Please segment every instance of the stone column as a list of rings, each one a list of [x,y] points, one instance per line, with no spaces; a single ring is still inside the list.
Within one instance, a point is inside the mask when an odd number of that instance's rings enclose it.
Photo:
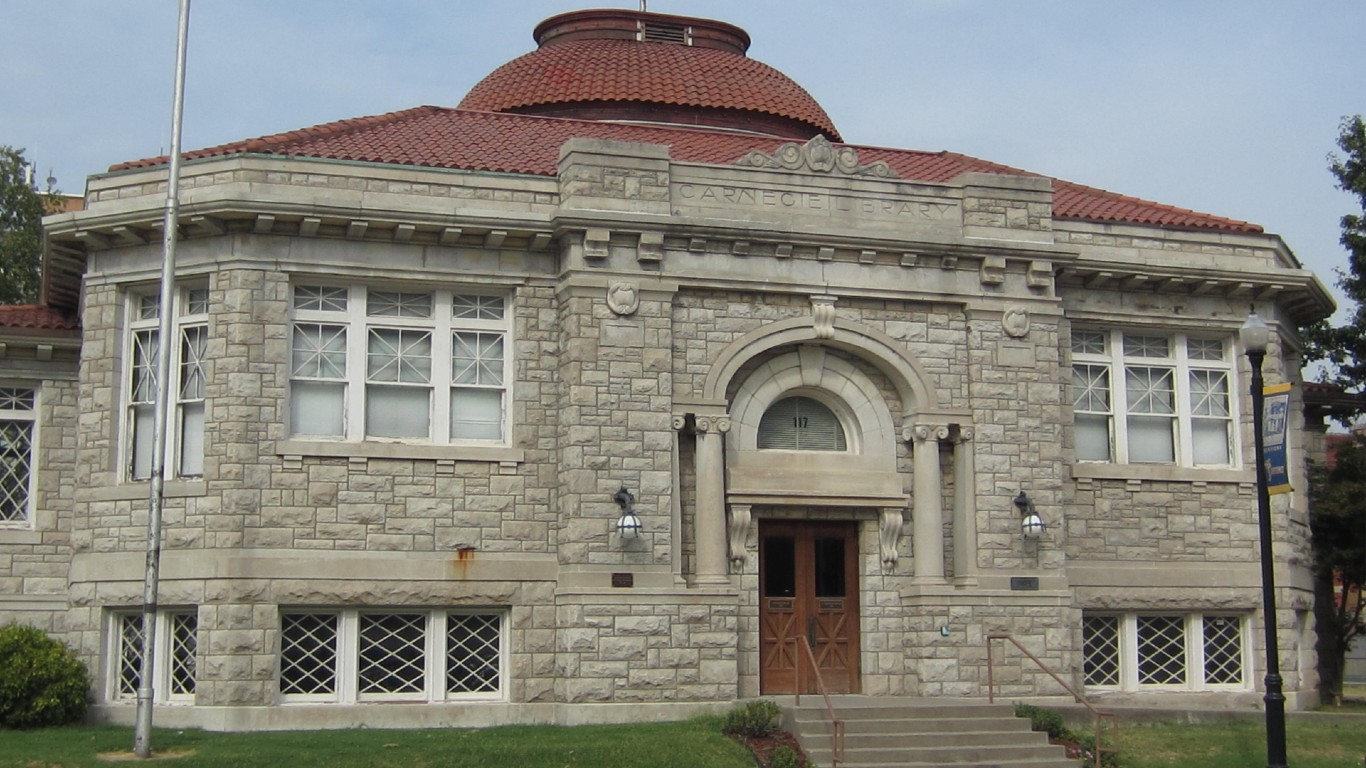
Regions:
[[[953,558],[954,584],[961,586],[975,586],[977,582],[977,526],[975,500],[975,465],[973,440],[974,432],[971,427],[964,426],[959,428],[954,443],[954,474],[955,486],[953,516],[953,533],[954,537]]]
[[[914,445],[913,452],[914,490],[913,530],[914,582],[932,584],[945,584],[943,540],[942,487],[942,472],[940,464],[938,442],[948,437],[947,426],[919,425],[912,430]]]
[[[695,527],[697,560],[695,584],[703,585],[729,584],[724,481],[724,435],[730,428],[730,419],[723,417],[699,417],[695,419],[696,435],[696,522]]]

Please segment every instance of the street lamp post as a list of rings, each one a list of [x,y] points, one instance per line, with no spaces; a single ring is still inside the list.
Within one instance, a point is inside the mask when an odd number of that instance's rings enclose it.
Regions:
[[[1270,327],[1253,311],[1240,329],[1240,338],[1251,367],[1251,395],[1253,416],[1263,609],[1266,655],[1265,695],[1264,693],[1268,768],[1283,768],[1287,766],[1284,697],[1279,669],[1279,660],[1272,551],[1272,532],[1264,442],[1264,387],[1262,367],[1270,337]]]

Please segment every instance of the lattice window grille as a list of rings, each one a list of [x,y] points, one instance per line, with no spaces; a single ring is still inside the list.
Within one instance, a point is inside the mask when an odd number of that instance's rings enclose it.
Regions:
[[[1179,616],[1139,616],[1137,622],[1138,673],[1140,685],[1181,685],[1186,682],[1187,672],[1184,617]]]
[[[285,695],[329,695],[337,693],[338,663],[338,614],[287,614],[282,617],[281,646],[281,693]]]
[[[1085,616],[1083,623],[1084,681],[1086,685],[1103,686],[1118,686],[1121,682],[1121,664],[1120,619],[1116,616]]]
[[[366,614],[360,616],[358,652],[358,691],[360,695],[398,695],[424,692],[426,679],[426,614]]]
[[[1236,616],[1204,616],[1203,621],[1203,637],[1204,679],[1206,684],[1241,685],[1244,681],[1243,669],[1241,619]]]
[[[163,611],[158,614],[154,679],[154,694],[157,701],[192,700],[196,688],[197,613],[192,611],[171,612]],[[111,692],[113,700],[135,700],[141,680],[145,638],[143,630],[143,617],[141,613],[121,613],[115,615],[113,622],[113,656],[115,669]]]
[[[502,647],[501,616],[486,614],[448,614],[447,619],[446,644],[446,691],[450,694],[495,694],[501,689]]]
[[[32,493],[36,390],[29,388],[6,388],[0,388],[0,524],[22,524],[28,522]]]

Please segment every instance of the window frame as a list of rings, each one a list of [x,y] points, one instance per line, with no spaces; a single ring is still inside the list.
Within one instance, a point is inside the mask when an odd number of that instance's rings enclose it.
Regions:
[[[1122,613],[1105,611],[1083,612],[1083,655],[1082,678],[1084,688],[1091,691],[1124,691],[1131,692],[1246,691],[1254,689],[1254,654],[1250,634],[1252,615],[1246,612],[1228,611],[1193,612],[1189,613],[1152,611]],[[1185,656],[1182,683],[1141,683],[1138,632],[1139,618],[1164,618],[1181,620],[1182,646]],[[1208,682],[1205,622],[1219,619],[1237,621],[1238,655],[1242,680],[1236,683]],[[1119,670],[1118,683],[1092,683],[1088,681],[1087,667],[1090,662],[1085,645],[1087,619],[1114,619],[1118,621],[1117,634]]]
[[[155,702],[162,704],[194,704],[198,680],[199,621],[197,607],[163,608],[156,612],[156,650],[153,673]],[[135,620],[140,627],[143,617],[142,611],[119,610],[108,611],[107,634],[106,701],[120,704],[136,702],[136,685],[131,691],[125,690],[123,672],[125,636],[122,631],[129,620]],[[189,657],[191,690],[173,690],[173,666],[184,661],[181,645],[176,644],[173,630],[177,619],[182,620],[192,616],[194,623],[193,633],[194,646]],[[139,642],[145,640],[145,634],[140,633]]]
[[[1239,469],[1241,465],[1241,447],[1237,429],[1239,421],[1238,373],[1235,342],[1232,335],[1135,328],[1098,328],[1081,326],[1072,329],[1069,346],[1070,354],[1069,403],[1073,410],[1074,456],[1077,463],[1204,469]],[[1139,370],[1169,371],[1172,379],[1170,393],[1173,403],[1171,415],[1141,411],[1130,403],[1130,373]],[[1130,432],[1135,422],[1168,419],[1171,424],[1171,459],[1150,460],[1136,459],[1131,455]],[[1223,375],[1226,414],[1213,416],[1195,413],[1192,377],[1200,373]],[[1199,423],[1216,420],[1223,424],[1227,460],[1218,464],[1197,461],[1196,441]],[[1085,458],[1080,455],[1080,445],[1083,441],[1082,420],[1089,417],[1105,419],[1108,458]],[[1083,368],[1106,373],[1107,409],[1081,408],[1083,398],[1095,389],[1078,391],[1078,377]],[[1126,339],[1164,339],[1168,347],[1166,355],[1143,355],[1126,351]],[[1203,341],[1221,343],[1223,355],[1217,360],[1199,358],[1191,355],[1191,344]],[[1079,334],[1099,334],[1104,341],[1104,352],[1078,351]]]
[[[286,442],[356,445],[372,444],[444,447],[508,447],[511,441],[513,392],[515,292],[500,287],[468,286],[421,287],[330,283],[325,280],[293,280],[290,284],[288,387],[286,398]],[[427,382],[374,380],[370,373],[372,332],[377,331],[427,335]],[[372,391],[386,388],[396,391],[422,388],[428,392],[426,437],[375,435],[367,423]],[[497,437],[452,437],[452,399],[461,387],[500,393],[501,399]],[[339,328],[345,339],[341,356],[342,376],[301,375],[296,359],[299,328],[305,326]],[[300,406],[297,394],[301,382],[335,383],[341,386],[340,426],[336,434],[299,432],[294,421]],[[492,372],[501,382],[458,382],[455,370],[457,335],[494,335],[501,347],[501,364],[496,367],[480,366],[478,372]],[[374,294],[429,295],[431,311],[428,317],[371,314],[371,301]],[[501,303],[501,318],[457,317],[456,299],[498,299]],[[341,291],[345,308],[298,308],[300,289]]]
[[[8,519],[0,518],[0,530],[32,530],[35,524],[35,517],[38,472],[37,461],[39,455],[40,427],[39,413],[42,403],[42,387],[31,383],[13,383],[0,381],[0,393],[28,391],[31,405],[27,408],[2,407],[13,402],[15,398],[8,395],[0,399],[0,425],[10,423],[27,425],[27,463],[25,483],[25,496],[23,508],[16,517]]]
[[[280,610],[281,634],[276,691],[282,704],[315,704],[485,702],[507,701],[508,697],[510,666],[510,616],[508,608],[410,608],[289,608]],[[361,620],[366,617],[412,615],[424,616],[423,658],[424,662],[422,690],[413,692],[360,692]],[[328,616],[335,618],[335,634],[332,651],[333,691],[328,693],[284,693],[284,655],[286,647],[283,635],[286,617],[299,615]],[[469,616],[492,617],[497,621],[497,685],[494,691],[449,692],[448,640],[451,616]]]
[[[209,337],[209,288],[201,283],[176,286],[173,298],[172,332],[176,342],[170,346],[171,359],[168,370],[175,383],[174,396],[167,398],[167,435],[163,468],[167,479],[202,480],[207,416],[207,346]],[[153,463],[150,454],[143,460],[139,448],[139,409],[145,409],[155,419],[156,383],[156,346],[160,328],[160,295],[152,288],[129,290],[125,307],[124,352],[121,398],[120,476],[127,482],[150,482]],[[145,354],[150,366],[150,400],[135,399],[144,385],[139,378],[143,357],[139,355],[139,338],[149,340],[153,348]],[[199,414],[198,447],[187,446],[186,433],[187,413],[196,406]],[[202,343],[195,359],[191,360],[185,353],[188,332],[201,333]],[[198,378],[198,395],[186,397],[186,365],[194,365]],[[196,461],[199,472],[186,471],[186,461]],[[147,474],[141,476],[139,467],[145,461]],[[153,422],[146,422],[145,429],[154,430]],[[147,438],[150,442],[155,436],[149,432]]]

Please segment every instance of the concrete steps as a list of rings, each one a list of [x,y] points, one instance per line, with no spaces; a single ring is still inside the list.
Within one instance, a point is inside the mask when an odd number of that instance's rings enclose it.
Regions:
[[[1062,747],[1049,745],[1045,734],[1032,732],[1027,719],[1015,718],[1010,704],[989,704],[981,700],[888,697],[836,696],[831,698],[837,716],[845,722],[845,754],[842,768],[926,768],[948,766],[955,768],[1078,768],[1079,761],[1068,759]],[[783,727],[793,733],[815,766],[831,766],[832,756],[831,728],[820,696],[804,696],[799,707],[792,697],[773,697],[784,708]]]

